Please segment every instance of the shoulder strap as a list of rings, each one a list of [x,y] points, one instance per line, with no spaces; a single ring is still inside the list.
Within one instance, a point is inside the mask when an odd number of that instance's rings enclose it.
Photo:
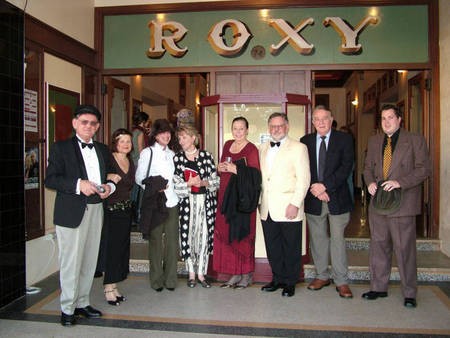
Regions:
[[[153,154],[153,152],[150,146],[149,148],[150,152],[150,156],[147,172],[145,178],[147,178],[149,174],[151,166]]]

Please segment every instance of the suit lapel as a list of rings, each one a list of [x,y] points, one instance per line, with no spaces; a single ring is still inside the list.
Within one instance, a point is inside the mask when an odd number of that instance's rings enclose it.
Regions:
[[[377,169],[378,171],[377,176],[382,178],[383,176],[383,149],[384,133],[381,133],[377,138],[376,151],[376,155],[375,163],[380,163],[380,164]]]
[[[396,146],[393,153],[391,166],[389,170],[389,176],[392,172],[392,171],[400,165],[402,157],[406,152],[406,147],[407,149],[408,145],[404,136],[405,134],[400,131]]]
[[[261,167],[263,171],[268,173],[267,168],[267,163],[266,158],[267,160],[267,153],[269,144],[268,140],[267,142],[261,145],[261,155],[260,157]]]
[[[99,148],[97,142],[94,142],[94,148],[96,152],[98,161],[99,163],[100,175],[101,179],[106,176],[105,171],[106,171],[105,166],[105,161],[103,155],[103,154]]]
[[[313,180],[317,182],[317,174],[318,170],[317,165],[317,132],[315,132],[310,139],[310,148],[308,149],[311,149],[310,154],[310,163],[311,169],[310,169],[313,176]]]
[[[78,143],[79,143],[77,137],[73,137],[72,140],[72,146],[73,144],[76,159],[76,163],[79,165],[80,171],[82,174],[82,179],[88,179],[88,177],[85,165],[82,154],[81,153],[80,147]]]
[[[282,143],[281,144],[279,149],[277,153],[274,158],[274,163],[282,163],[282,159],[288,157],[289,155],[290,150],[291,146],[291,141],[289,137],[287,136],[286,135],[286,140]],[[272,170],[273,168],[275,166],[272,166]]]

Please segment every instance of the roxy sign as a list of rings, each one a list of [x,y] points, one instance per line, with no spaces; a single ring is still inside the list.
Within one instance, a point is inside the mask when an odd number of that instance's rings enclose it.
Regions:
[[[218,54],[222,56],[234,56],[238,55],[248,42],[252,35],[248,30],[245,24],[240,21],[232,19],[227,19],[219,22],[210,29],[207,39],[213,50]],[[158,22],[153,20],[149,22],[150,34],[150,47],[146,53],[149,58],[160,58],[166,51],[175,57],[182,57],[188,52],[188,47],[180,47],[178,43],[184,38],[188,31],[183,25],[175,21],[163,22]],[[275,29],[282,38],[278,43],[270,45],[270,51],[272,55],[276,55],[281,52],[283,46],[287,43],[296,51],[300,54],[304,55],[308,55],[312,53],[314,45],[307,42],[300,33],[303,30],[314,23],[314,18],[309,18],[301,21],[294,29],[289,23],[282,19],[272,19],[268,21],[269,26]],[[357,44],[357,40],[359,35],[366,26],[370,24],[376,24],[379,19],[375,16],[367,16],[360,21],[354,28],[347,24],[344,20],[339,17],[327,17],[322,21],[325,27],[332,26],[340,36],[342,43],[340,49],[343,54],[353,54],[359,52],[362,48],[361,44]],[[225,40],[225,34],[227,30],[231,30],[232,34],[232,41],[227,43]]]

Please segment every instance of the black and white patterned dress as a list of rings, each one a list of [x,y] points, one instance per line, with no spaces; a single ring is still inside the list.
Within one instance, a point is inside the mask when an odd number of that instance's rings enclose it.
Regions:
[[[174,182],[174,189],[179,198],[180,241],[181,257],[186,263],[189,272],[197,266],[198,274],[206,274],[208,263],[208,258],[213,248],[213,237],[216,211],[217,207],[217,191],[221,180],[217,174],[216,169],[212,155],[206,151],[200,150],[197,158],[193,161],[189,161],[183,151],[176,154],[174,158],[175,167]],[[197,171],[201,180],[208,180],[208,185],[198,192],[192,192],[185,180],[185,171],[190,169]]]

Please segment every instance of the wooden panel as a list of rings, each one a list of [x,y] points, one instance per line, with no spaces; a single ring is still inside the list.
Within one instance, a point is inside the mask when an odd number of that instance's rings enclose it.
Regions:
[[[271,94],[275,95],[277,94],[281,94],[280,73],[241,73],[241,93],[250,94]]]
[[[228,94],[236,94],[240,93],[239,78],[239,74],[237,73],[218,73],[216,76],[216,84],[215,82],[216,93],[221,95]]]
[[[221,72],[216,73],[215,79],[216,81],[212,87],[216,88],[215,93],[222,95],[245,94],[261,94],[280,95],[284,93],[288,93],[305,95],[309,95],[308,77],[306,75],[307,71],[284,71],[286,70],[276,71],[272,71],[268,72],[260,72],[256,73],[251,71]]]
[[[310,95],[307,91],[305,71],[299,71],[297,72],[287,72],[283,73],[283,87],[282,91],[286,93],[300,94],[305,95]]]

